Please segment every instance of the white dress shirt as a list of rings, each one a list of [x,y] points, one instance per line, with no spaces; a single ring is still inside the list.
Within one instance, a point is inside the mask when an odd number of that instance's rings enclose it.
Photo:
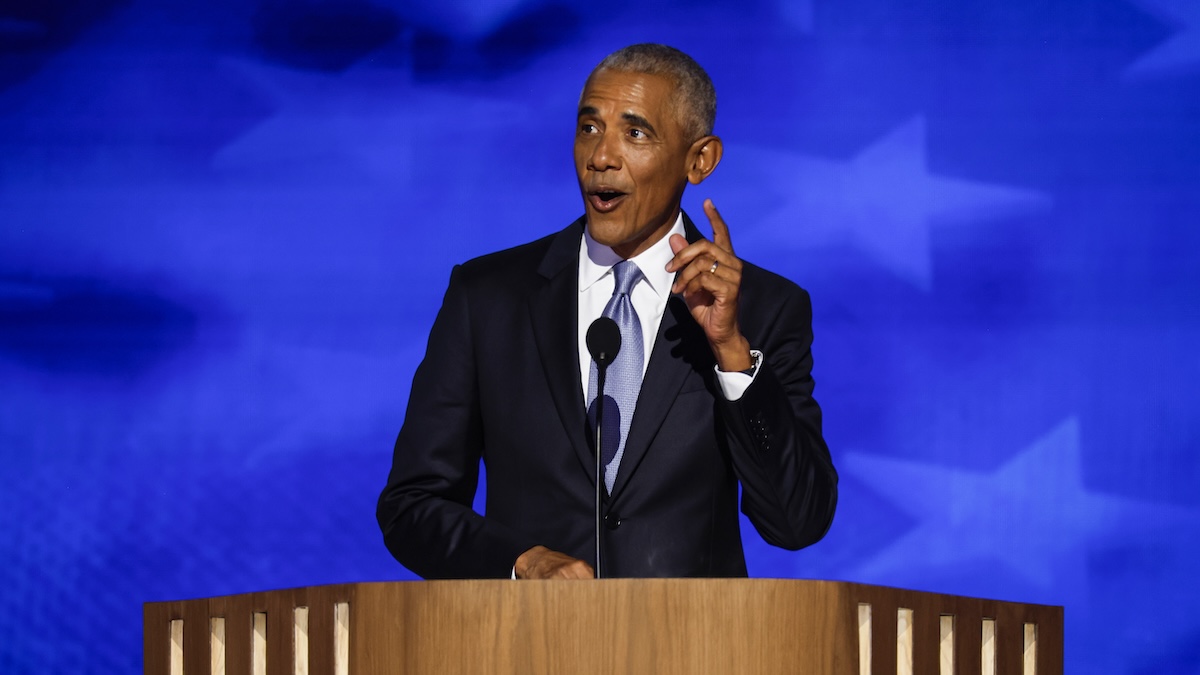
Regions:
[[[613,293],[615,279],[611,269],[622,260],[612,249],[596,242],[585,229],[580,246],[578,273],[578,348],[583,394],[586,399],[592,360],[586,344],[587,331],[593,321],[601,316]],[[668,241],[673,234],[686,235],[681,212],[671,231],[648,249],[630,260],[636,264],[643,274],[643,280],[634,286],[631,301],[640,321],[644,348],[643,376],[648,364],[675,277],[674,273],[667,272],[665,266],[675,256]],[[719,385],[727,400],[738,400],[753,381],[753,376],[742,372],[725,372],[715,368]],[[752,351],[756,366],[761,360],[761,353]]]

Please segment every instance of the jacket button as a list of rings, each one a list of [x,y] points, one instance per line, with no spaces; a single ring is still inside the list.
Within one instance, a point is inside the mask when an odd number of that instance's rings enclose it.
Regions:
[[[611,530],[616,530],[620,526],[621,522],[619,515],[611,512],[605,515],[604,520],[606,527]]]

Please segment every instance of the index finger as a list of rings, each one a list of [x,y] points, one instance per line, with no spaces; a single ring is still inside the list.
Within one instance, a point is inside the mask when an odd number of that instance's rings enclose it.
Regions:
[[[713,243],[719,247],[731,253],[734,252],[728,228],[726,224],[713,203],[711,199],[706,199],[703,203],[703,207],[707,217],[713,230]]]

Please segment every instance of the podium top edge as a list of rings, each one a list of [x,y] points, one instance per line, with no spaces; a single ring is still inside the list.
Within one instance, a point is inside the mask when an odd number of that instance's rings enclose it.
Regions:
[[[781,589],[809,587],[824,593],[844,593],[865,599],[876,597],[908,597],[933,596],[971,601],[1024,605],[1062,610],[1062,606],[974,597],[936,591],[908,589],[840,580],[831,580],[763,577],[759,578],[631,578],[594,580],[590,583],[608,587],[627,586],[640,589],[702,587],[721,586],[726,590],[737,587],[753,590],[774,587]],[[513,584],[576,584],[582,582],[569,580],[515,581],[508,579],[462,579],[458,580],[410,580],[368,581],[270,589],[212,596],[144,602],[145,607],[223,598],[253,597],[268,594],[301,594],[320,593],[336,595],[355,595],[360,589],[368,593],[385,586],[443,588],[455,586],[482,588],[503,586]]]

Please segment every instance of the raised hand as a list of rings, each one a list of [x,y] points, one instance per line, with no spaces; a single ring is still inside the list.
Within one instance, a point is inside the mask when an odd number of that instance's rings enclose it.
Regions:
[[[692,316],[704,331],[721,370],[727,372],[746,370],[753,365],[748,342],[740,332],[737,320],[738,299],[742,274],[742,262],[735,256],[727,226],[710,199],[704,201],[704,210],[713,230],[713,241],[703,239],[689,244],[683,236],[673,235],[669,242],[675,256],[666,266],[667,272],[678,272],[671,293],[681,293]]]

